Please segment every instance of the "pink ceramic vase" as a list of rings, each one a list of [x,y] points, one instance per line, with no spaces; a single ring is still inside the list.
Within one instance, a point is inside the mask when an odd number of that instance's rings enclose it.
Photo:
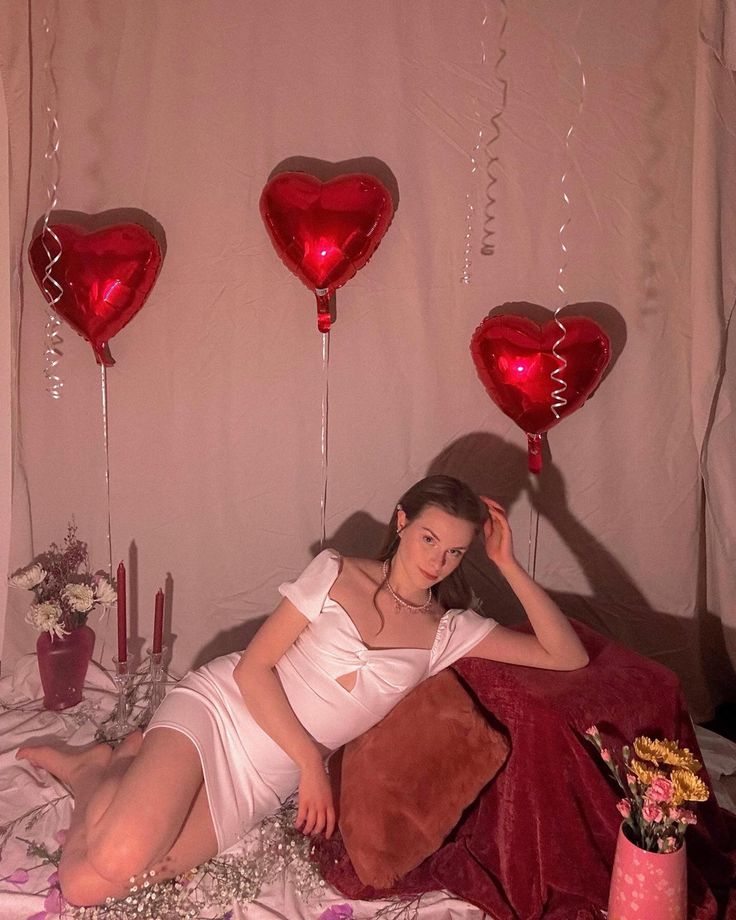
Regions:
[[[608,906],[608,920],[687,920],[686,852],[685,843],[677,850],[671,853],[657,853],[645,851],[628,839],[622,825],[619,830],[612,874]]]
[[[45,631],[41,633],[36,643],[39,670],[44,696],[44,708],[52,710],[63,710],[79,703],[82,699],[84,683],[95,642],[95,632],[88,626],[84,624],[63,637],[52,637],[50,633]]]

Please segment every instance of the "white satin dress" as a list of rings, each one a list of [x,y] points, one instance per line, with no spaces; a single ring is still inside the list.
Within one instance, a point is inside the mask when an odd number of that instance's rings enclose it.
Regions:
[[[295,581],[282,584],[278,589],[310,622],[275,667],[291,706],[300,722],[315,740],[332,752],[378,722],[416,685],[470,652],[497,623],[470,610],[448,610],[441,618],[432,648],[368,648],[347,612],[328,595],[340,569],[340,554],[328,548],[319,554]],[[167,695],[147,728],[147,732],[163,726],[183,733],[195,744],[201,759],[209,805],[217,837],[219,854],[229,849],[266,815],[274,812],[298,788],[299,771],[295,763],[252,718],[232,675],[241,654],[234,653],[218,658],[182,679]],[[335,678],[355,672],[357,680],[349,692]]]

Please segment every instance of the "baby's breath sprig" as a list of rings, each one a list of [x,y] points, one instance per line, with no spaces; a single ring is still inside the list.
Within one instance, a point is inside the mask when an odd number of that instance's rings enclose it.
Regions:
[[[419,910],[423,896],[422,894],[416,896],[405,898],[398,897],[390,899],[390,903],[385,905],[372,915],[373,920],[418,920],[419,916]]]
[[[52,864],[58,867],[62,851],[61,846],[51,852],[45,844],[40,844],[34,841],[29,840],[23,837],[16,838],[27,845],[27,855],[41,859],[44,864]]]
[[[267,817],[243,838],[243,852],[216,857],[184,876],[156,883],[151,872],[131,884],[130,893],[123,899],[110,899],[103,905],[79,908],[70,907],[67,912],[70,920],[128,920],[133,916],[142,920],[205,920],[205,916],[211,918],[213,909],[223,911],[223,917],[234,902],[245,903],[255,900],[265,884],[284,873],[288,873],[298,895],[305,900],[326,886],[312,857],[313,847],[311,840],[295,828],[296,805],[291,799],[273,815]]]

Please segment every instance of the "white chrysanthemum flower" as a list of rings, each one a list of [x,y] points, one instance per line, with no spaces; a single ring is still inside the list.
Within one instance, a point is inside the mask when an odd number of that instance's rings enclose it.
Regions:
[[[92,607],[94,603],[94,594],[93,590],[89,585],[83,584],[67,584],[62,592],[62,596],[72,610],[76,612],[83,613],[88,612]]]
[[[33,626],[39,631],[46,631],[60,638],[70,633],[64,629],[62,621],[62,610],[58,605],[50,602],[44,602],[44,603],[32,605],[27,613],[25,618],[28,623]]]
[[[94,597],[96,602],[105,606],[109,606],[115,603],[117,599],[117,594],[115,589],[108,579],[103,574],[96,577],[94,588]]]
[[[47,574],[40,564],[34,563],[29,566],[18,573],[9,578],[9,585],[25,589],[32,589],[39,585],[45,578]]]

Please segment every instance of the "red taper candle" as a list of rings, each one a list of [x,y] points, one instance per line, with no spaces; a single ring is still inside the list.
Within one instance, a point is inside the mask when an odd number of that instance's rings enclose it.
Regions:
[[[162,650],[163,617],[164,605],[164,593],[161,588],[156,592],[155,603],[154,628],[152,652],[158,655]]]
[[[123,662],[127,661],[127,622],[126,599],[126,570],[122,560],[117,567],[117,617],[118,639],[118,661]]]

